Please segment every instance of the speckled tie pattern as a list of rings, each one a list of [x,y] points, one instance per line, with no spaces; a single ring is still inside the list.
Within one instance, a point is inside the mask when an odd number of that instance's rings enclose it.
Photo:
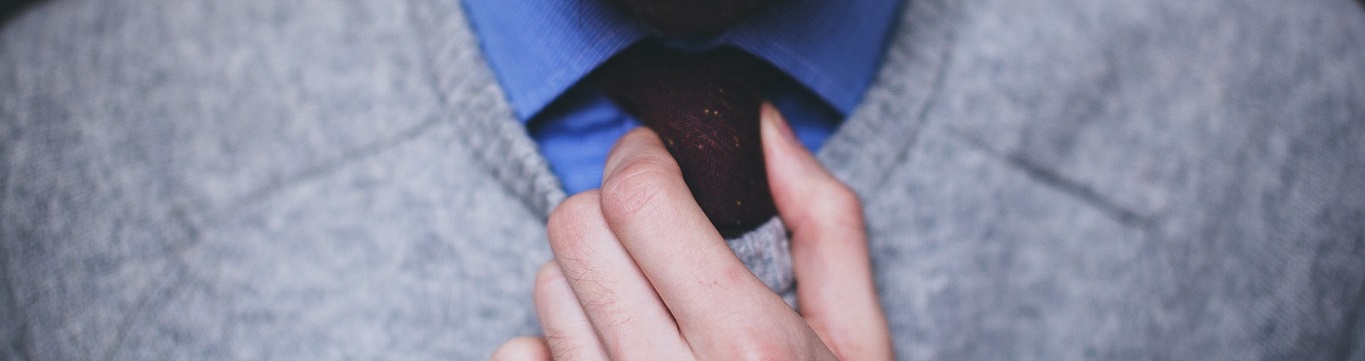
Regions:
[[[765,62],[740,50],[728,47],[697,53],[685,53],[647,41],[632,46],[608,61],[593,74],[594,82],[626,111],[657,133],[680,166],[684,179],[700,206],[723,236],[731,238],[756,228],[777,214],[769,189],[761,144],[759,115],[764,81],[780,73]]]

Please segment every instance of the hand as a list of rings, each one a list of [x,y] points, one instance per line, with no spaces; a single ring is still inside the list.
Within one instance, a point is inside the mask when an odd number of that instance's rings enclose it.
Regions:
[[[792,232],[792,250],[799,311],[792,309],[747,270],[733,254],[691,196],[674,161],[653,132],[642,128],[623,136],[608,156],[602,190],[585,192],[569,198],[552,212],[547,229],[555,259],[542,267],[535,284],[534,297],[545,338],[513,338],[495,352],[493,360],[707,360],[736,359],[829,360],[890,360],[893,354],[887,326],[873,285],[861,207],[855,194],[829,174],[799,142],[774,108],[765,104],[762,119],[762,136],[770,183],[779,214]]]

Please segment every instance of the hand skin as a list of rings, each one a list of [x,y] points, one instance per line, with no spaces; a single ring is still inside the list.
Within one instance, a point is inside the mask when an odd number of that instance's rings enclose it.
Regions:
[[[589,191],[571,197],[552,211],[547,232],[556,259],[542,267],[535,282],[534,299],[545,338],[521,337],[510,340],[495,351],[492,360],[864,360],[892,360],[893,354],[888,328],[873,284],[861,206],[855,194],[821,167],[814,157],[798,142],[786,122],[770,104],[763,105],[762,137],[770,183],[778,210],[792,234],[792,251],[799,309],[795,311],[748,271],[730,250],[692,198],[675,163],[654,133],[641,127],[622,137],[608,156],[602,191]]]

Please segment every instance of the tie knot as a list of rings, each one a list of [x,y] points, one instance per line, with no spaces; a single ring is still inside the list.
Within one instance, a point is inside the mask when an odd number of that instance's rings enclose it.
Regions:
[[[714,35],[733,25],[758,8],[771,1],[767,0],[610,0],[637,18],[653,26],[661,32],[671,35]]]
[[[763,83],[776,72],[763,61],[738,49],[722,48],[700,53],[685,53],[648,42],[631,47],[605,63],[595,75],[597,83],[631,114],[666,114],[670,117],[683,116],[704,118],[697,121],[713,120],[746,109],[734,109],[742,104],[757,104],[761,102]],[[690,113],[678,113],[684,108],[696,108]],[[667,108],[665,113],[660,111],[660,107]],[[752,117],[757,117],[756,107]]]
[[[724,48],[701,53],[684,53],[650,43],[641,43],[630,48],[608,61],[593,74],[594,82],[626,111],[657,133],[676,160],[695,199],[721,233],[727,237],[737,236],[764,223],[776,213],[769,190],[762,150],[759,122],[763,83],[778,72],[762,60],[737,49]]]

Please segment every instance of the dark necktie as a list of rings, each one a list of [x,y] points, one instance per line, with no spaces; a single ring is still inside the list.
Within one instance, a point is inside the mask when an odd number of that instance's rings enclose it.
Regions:
[[[779,73],[765,62],[737,49],[725,48],[692,54],[680,52],[644,41],[624,51],[607,62],[593,74],[594,82],[624,109],[658,134],[679,165],[686,183],[701,207],[723,236],[732,238],[760,226],[776,214],[768,185],[760,137],[759,118],[763,81]]]

